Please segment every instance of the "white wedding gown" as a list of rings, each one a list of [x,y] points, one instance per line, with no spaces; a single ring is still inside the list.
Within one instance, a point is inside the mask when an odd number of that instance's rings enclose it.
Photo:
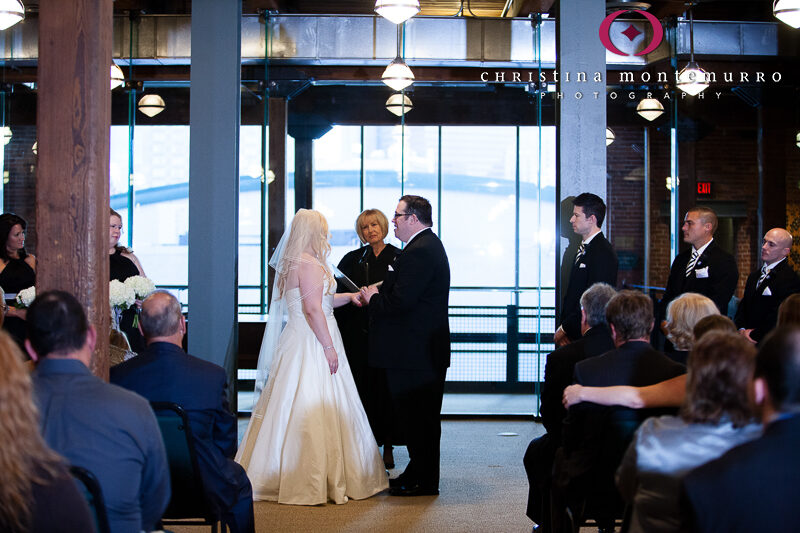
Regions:
[[[255,407],[236,459],[246,470],[251,481],[255,500],[269,500],[287,504],[314,505],[329,502],[343,504],[349,499],[364,499],[388,488],[387,474],[355,385],[333,313],[333,294],[327,294],[327,282],[322,304],[329,331],[339,359],[338,372],[332,376],[321,344],[312,331],[303,314],[299,289],[290,289],[286,294],[288,305],[288,320],[279,340],[266,385]]]

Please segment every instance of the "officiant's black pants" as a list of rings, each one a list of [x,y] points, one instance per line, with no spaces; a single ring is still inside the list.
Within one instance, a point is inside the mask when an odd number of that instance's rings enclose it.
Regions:
[[[403,475],[407,484],[417,483],[426,488],[438,489],[439,483],[441,424],[440,417],[446,370],[394,369],[387,369],[387,379],[392,400],[398,417],[407,437],[407,444],[410,460],[409,465]]]

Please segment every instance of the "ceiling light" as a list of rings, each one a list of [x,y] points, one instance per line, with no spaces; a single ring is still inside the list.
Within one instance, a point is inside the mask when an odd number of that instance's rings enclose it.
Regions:
[[[678,74],[677,87],[683,91],[693,96],[697,95],[709,86],[709,75],[694,61],[693,48],[693,20],[692,9],[689,10],[690,45],[690,61]]]
[[[402,116],[413,108],[412,102],[408,96],[400,93],[395,93],[389,97],[385,104],[387,109],[394,114],[398,116]]]
[[[24,7],[20,0],[0,0],[0,30],[4,30],[14,25],[24,19]]]
[[[607,146],[613,143],[615,139],[615,136],[614,131],[607,127],[606,130],[606,144]]]
[[[382,81],[387,85],[396,91],[400,91],[411,85],[414,80],[414,75],[411,70],[399,55],[386,68],[382,76]]]
[[[149,117],[153,117],[165,109],[165,102],[159,95],[153,94],[146,94],[138,101],[138,109],[143,113]]]
[[[379,15],[396,24],[402,23],[417,14],[420,10],[420,5],[418,0],[376,0],[374,9]]]
[[[38,140],[34,142],[34,143],[32,146],[32,150],[33,154],[38,155]]]
[[[691,61],[679,72],[677,84],[678,88],[687,93],[693,96],[697,95],[708,87],[709,76],[696,62]]]
[[[795,28],[800,28],[800,0],[775,0],[773,7],[773,12],[774,16],[783,22]]]
[[[796,136],[796,144],[800,149],[800,132],[798,132]]]
[[[112,90],[124,84],[124,74],[119,66],[112,62],[110,69],[110,89]]]
[[[636,109],[637,113],[648,121],[653,121],[664,113],[664,108],[659,100],[652,98],[645,98],[640,101]]]
[[[8,145],[11,140],[13,135],[12,132],[11,128],[9,126],[5,126],[4,128],[3,126],[3,143],[4,145]]]

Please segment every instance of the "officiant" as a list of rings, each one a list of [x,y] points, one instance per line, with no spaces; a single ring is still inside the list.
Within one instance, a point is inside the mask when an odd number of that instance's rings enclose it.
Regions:
[[[397,432],[386,380],[386,369],[368,368],[368,309],[350,305],[337,308],[334,312],[357,389],[377,442],[384,447],[384,461],[387,468],[394,468],[392,445],[403,442]],[[360,288],[383,281],[389,268],[401,250],[384,242],[388,232],[388,219],[379,209],[367,209],[358,216],[355,223],[355,231],[363,246],[346,254],[338,264],[338,268]],[[353,292],[340,282],[336,292]]]

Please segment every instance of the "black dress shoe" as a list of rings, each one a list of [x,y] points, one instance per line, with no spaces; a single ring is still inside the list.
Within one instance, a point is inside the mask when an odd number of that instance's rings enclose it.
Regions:
[[[390,489],[390,495],[395,496],[423,496],[438,495],[439,492],[438,488],[428,487],[417,484],[408,485],[404,484],[403,485],[397,486]]]
[[[389,484],[390,488],[394,488],[399,487],[405,485],[409,485],[410,483],[406,480],[401,477],[396,477],[398,478],[390,478],[389,480]]]

